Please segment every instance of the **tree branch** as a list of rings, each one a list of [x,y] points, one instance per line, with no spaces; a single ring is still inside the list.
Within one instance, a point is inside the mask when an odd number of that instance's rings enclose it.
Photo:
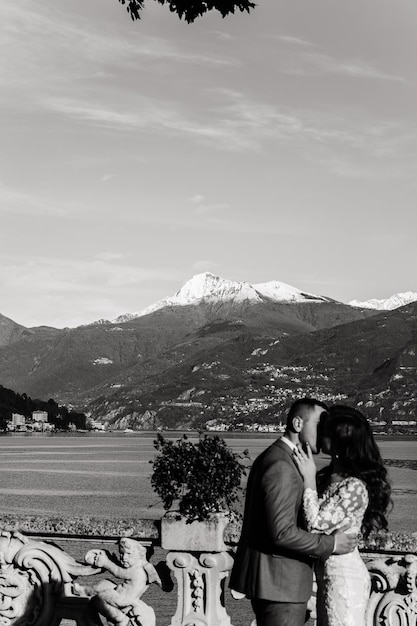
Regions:
[[[213,10],[220,12],[223,18],[231,13],[234,14],[236,9],[249,12],[255,8],[256,4],[248,0],[156,0],[162,5],[167,4],[172,12],[177,14],[180,19],[184,18],[187,23],[192,23],[195,19],[204,15],[204,14]],[[118,0],[121,4],[126,5],[126,8],[132,20],[137,20],[141,18],[141,11],[143,10],[145,0]]]

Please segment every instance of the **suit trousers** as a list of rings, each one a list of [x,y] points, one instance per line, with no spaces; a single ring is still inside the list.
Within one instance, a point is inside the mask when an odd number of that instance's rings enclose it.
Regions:
[[[307,603],[296,603],[276,602],[260,599],[252,599],[251,602],[256,618],[256,622],[257,626],[304,626],[306,619]]]

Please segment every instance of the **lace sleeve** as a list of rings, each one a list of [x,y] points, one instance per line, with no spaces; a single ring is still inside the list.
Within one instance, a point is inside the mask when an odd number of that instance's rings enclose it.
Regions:
[[[310,488],[305,488],[303,496],[303,503],[304,513],[307,525],[308,530],[314,532],[323,532],[323,529],[317,526],[319,520],[320,512],[319,500],[318,496],[317,491]]]
[[[340,482],[334,490],[329,489],[324,493],[322,498],[318,497],[317,491],[310,488],[305,489],[303,497],[303,504],[308,530],[312,532],[318,532],[329,534],[340,527],[345,524],[347,519],[355,528],[365,512],[368,502],[368,496],[366,488],[364,484],[360,479],[350,478]]]

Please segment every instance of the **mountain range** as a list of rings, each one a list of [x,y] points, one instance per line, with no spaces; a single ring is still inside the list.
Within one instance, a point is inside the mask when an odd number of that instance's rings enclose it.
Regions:
[[[372,417],[391,421],[397,415],[404,419],[414,415],[417,399],[416,366],[417,294],[400,294],[389,304],[356,302],[345,304],[324,296],[307,293],[278,281],[256,284],[231,281],[206,273],[192,278],[175,294],[139,312],[74,328],[58,329],[45,326],[26,328],[0,315],[0,385],[34,397],[52,398],[120,428],[132,427],[141,428],[202,426],[209,420],[236,424],[256,420],[271,421],[271,414],[284,409],[295,396],[314,395],[330,402],[342,401],[365,407]]]
[[[301,291],[285,283],[277,281],[272,281],[260,284],[252,284],[245,282],[238,282],[224,279],[207,272],[195,276],[190,280],[172,297],[165,298],[139,312],[120,316],[113,321],[117,323],[149,314],[157,310],[171,306],[183,306],[192,305],[198,302],[240,302],[244,301],[258,303],[263,301],[284,302],[304,302],[311,301],[318,302],[329,301],[330,299]]]
[[[124,322],[134,318],[146,315],[168,306],[184,306],[194,304],[200,301],[245,301],[260,302],[264,301],[301,303],[302,302],[330,302],[335,300],[330,298],[302,291],[288,284],[278,281],[273,281],[257,284],[233,281],[216,276],[209,272],[193,276],[174,296],[165,298],[136,313],[128,313],[111,320],[116,323]],[[353,300],[348,303],[352,307],[380,310],[393,310],[417,300],[417,292],[397,293],[386,299],[372,299],[365,301]],[[107,320],[98,320],[102,323]]]
[[[348,303],[352,306],[380,310],[392,310],[417,301],[417,293],[409,291],[409,292],[395,294],[387,299],[372,299],[365,301],[353,300]]]

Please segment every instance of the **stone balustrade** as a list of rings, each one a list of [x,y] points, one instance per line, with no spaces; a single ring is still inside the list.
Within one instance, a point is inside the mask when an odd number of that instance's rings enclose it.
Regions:
[[[219,543],[208,544],[209,533],[203,531],[201,544],[192,543],[192,549],[170,535],[168,550],[164,550],[164,522],[161,529],[161,520],[126,520],[119,522],[81,518],[70,520],[34,517],[21,518],[17,521],[8,516],[0,517],[0,626],[97,626],[107,624],[122,626],[249,626],[253,619],[248,600],[233,600],[227,588],[228,576],[233,563],[233,552],[239,532],[239,526],[228,525]],[[372,591],[368,607],[367,626],[417,626],[417,536],[398,533],[378,536],[360,548],[372,578]],[[240,602],[246,603],[238,619],[232,615]],[[196,527],[188,527],[187,535],[195,540]]]

